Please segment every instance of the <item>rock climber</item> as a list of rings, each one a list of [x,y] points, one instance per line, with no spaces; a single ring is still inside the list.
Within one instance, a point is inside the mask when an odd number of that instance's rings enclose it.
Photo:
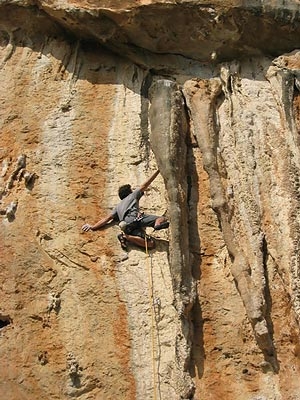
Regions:
[[[100,220],[95,225],[85,224],[81,227],[84,232],[98,230],[114,220],[118,220],[120,223],[119,225],[123,232],[117,236],[123,250],[127,250],[127,244],[130,243],[140,247],[152,249],[155,247],[155,243],[154,239],[145,235],[145,227],[152,227],[156,230],[165,229],[169,227],[169,223],[165,217],[147,214],[140,212],[139,205],[139,201],[148,187],[159,174],[159,169],[140,186],[133,191],[130,184],[126,184],[119,187],[118,195],[121,200],[119,204],[115,207],[110,214]]]

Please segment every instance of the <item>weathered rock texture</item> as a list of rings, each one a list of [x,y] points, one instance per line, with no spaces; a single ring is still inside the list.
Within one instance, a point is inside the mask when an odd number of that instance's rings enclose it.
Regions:
[[[57,399],[104,400],[114,399],[161,400],[298,400],[300,364],[300,279],[299,274],[300,212],[300,95],[299,2],[259,1],[88,1],[24,1],[0,0],[0,138],[0,248],[1,252],[0,273],[1,301],[0,312],[0,397],[9,400]],[[148,252],[131,247],[127,255],[122,251],[116,237],[120,229],[114,224],[96,232],[80,233],[83,222],[95,222],[110,211],[118,200],[117,189],[123,183],[141,184],[157,167],[161,173],[140,202],[147,213],[166,214],[170,221],[169,230],[151,233],[157,240],[156,250]]]

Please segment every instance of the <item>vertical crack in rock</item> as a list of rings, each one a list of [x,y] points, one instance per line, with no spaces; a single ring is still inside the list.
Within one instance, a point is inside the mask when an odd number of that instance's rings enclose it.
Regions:
[[[238,242],[231,224],[231,219],[220,172],[222,160],[219,151],[219,132],[217,110],[219,98],[224,95],[221,81],[218,77],[208,80],[195,80],[186,82],[184,89],[194,128],[194,132],[203,158],[204,167],[209,176],[212,203],[212,207],[217,214],[225,242],[232,262],[231,271],[244,304],[249,319],[252,325],[255,337],[258,345],[267,359],[271,359],[274,369],[276,369],[277,362],[274,358],[274,349],[272,338],[266,318],[265,281],[263,247],[264,235],[256,226],[252,243],[253,251],[255,257],[253,262]]]
[[[293,105],[293,116],[295,124],[295,128],[296,132],[300,132],[300,71],[297,71],[295,74],[294,91],[293,102],[292,107]]]
[[[164,79],[157,79],[150,88],[150,97],[151,105],[149,113],[151,127],[150,140],[152,149],[155,155],[158,166],[165,182],[169,203],[170,233],[170,266],[173,285],[175,306],[180,319],[175,343],[177,368],[178,367],[177,390],[182,398],[191,398],[194,392],[194,386],[188,372],[190,362],[191,340],[191,330],[190,312],[195,299],[195,283],[192,276],[191,270],[189,248],[188,205],[187,198],[188,194],[187,185],[187,123],[184,99],[181,91],[174,82]]]
[[[148,94],[153,78],[151,73],[148,73],[145,77],[142,83],[141,88],[141,139],[140,146],[141,150],[145,153],[145,158],[147,163],[146,165],[148,168],[149,160],[150,149],[149,132],[149,116],[148,118],[149,103]]]

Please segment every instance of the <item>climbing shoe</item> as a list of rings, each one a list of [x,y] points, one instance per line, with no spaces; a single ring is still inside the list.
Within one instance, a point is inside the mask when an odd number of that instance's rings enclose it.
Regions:
[[[120,242],[121,246],[123,250],[127,251],[127,240],[125,236],[122,233],[118,235],[118,239]]]
[[[165,229],[169,227],[169,222],[167,221],[165,222],[164,222],[156,226],[154,226],[154,230],[158,230]]]

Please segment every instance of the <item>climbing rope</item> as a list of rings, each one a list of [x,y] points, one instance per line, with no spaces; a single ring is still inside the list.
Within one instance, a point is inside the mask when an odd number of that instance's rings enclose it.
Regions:
[[[145,233],[145,247],[147,258],[151,262],[148,262],[148,266],[149,286],[149,297],[151,312],[151,330],[152,336],[152,357],[153,379],[153,383],[154,395],[153,400],[157,400],[157,381],[156,377],[157,373],[156,370],[155,349],[155,326],[154,305],[153,287],[152,268],[152,258],[148,250],[148,245],[147,236]]]

